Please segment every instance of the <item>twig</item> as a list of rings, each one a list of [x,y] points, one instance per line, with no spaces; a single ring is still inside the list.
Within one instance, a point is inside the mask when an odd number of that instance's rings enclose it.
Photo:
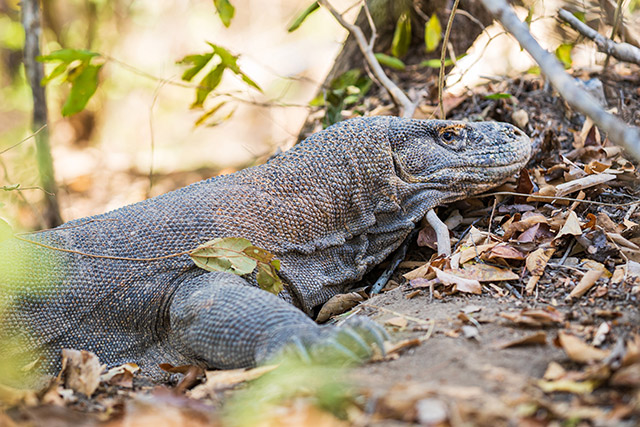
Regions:
[[[596,45],[599,51],[612,56],[621,61],[632,62],[640,65],[640,49],[628,43],[617,43],[603,36],[579,20],[572,14],[566,10],[560,8],[559,13],[559,17],[566,22],[577,31],[584,36],[592,40]]]
[[[31,134],[13,145],[7,148],[0,151],[0,155],[1,155],[23,143],[39,134],[39,133],[47,127],[46,123],[41,126],[41,127]]]
[[[402,116],[408,118],[412,117],[417,105],[411,101],[403,91],[388,77],[375,57],[372,47],[367,40],[361,28],[348,22],[327,0],[318,0],[318,3],[327,9],[342,26],[350,32],[354,36],[361,51],[376,78],[380,81],[381,85],[386,89],[396,105],[402,109]]]
[[[600,206],[621,207],[631,206],[640,204],[640,200],[624,203],[612,203],[600,202],[588,200],[567,197],[553,196],[549,196],[534,194],[529,194],[514,192],[501,191],[499,192],[494,192],[478,195],[473,197],[484,197],[500,195],[507,195],[528,197],[532,197],[538,199],[548,200],[552,202],[558,200],[574,202],[591,204]]]
[[[372,295],[378,294],[386,284],[392,275],[406,256],[409,244],[415,239],[418,233],[418,229],[413,229],[395,252],[391,261],[388,266],[378,279],[372,286],[370,293]]]
[[[444,120],[446,119],[443,100],[444,78],[445,62],[446,50],[454,17],[455,17],[459,1],[460,0],[455,0],[450,13],[446,29],[444,38],[442,42],[442,46],[440,60],[440,67],[438,81],[438,101],[440,108],[441,115],[440,119]]]
[[[574,109],[591,118],[601,130],[607,133],[609,137],[614,143],[624,146],[636,159],[640,159],[640,130],[634,127],[629,126],[617,117],[606,112],[593,97],[580,88],[576,81],[565,72],[563,65],[550,53],[541,47],[529,32],[527,27],[517,16],[505,0],[481,0],[484,5],[518,41],[523,48],[533,57],[548,80],[558,92]]]

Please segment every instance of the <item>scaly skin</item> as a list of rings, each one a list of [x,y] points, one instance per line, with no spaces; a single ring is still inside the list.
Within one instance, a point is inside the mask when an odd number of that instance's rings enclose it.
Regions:
[[[519,130],[509,124],[411,120],[386,116],[347,120],[315,134],[302,143],[265,164],[229,175],[211,179],[101,215],[71,221],[56,229],[21,237],[33,242],[10,238],[0,243],[0,309],[4,308],[0,340],[19,335],[24,339],[19,349],[0,349],[0,357],[16,352],[41,352],[45,357],[44,369],[50,373],[59,368],[61,348],[92,350],[109,366],[135,361],[151,377],[162,378],[157,363],[194,364],[209,368],[229,368],[251,366],[264,361],[290,344],[312,357],[320,347],[350,348],[363,357],[362,348],[380,342],[382,329],[369,319],[357,318],[340,327],[317,325],[306,315],[333,295],[343,292],[396,249],[427,211],[435,206],[477,194],[503,182],[526,164],[531,152],[530,140]],[[187,255],[148,260],[190,250],[217,237],[244,237],[281,259],[281,275],[288,285],[279,298],[257,288],[254,277],[242,278],[225,273],[209,273],[196,267]]]

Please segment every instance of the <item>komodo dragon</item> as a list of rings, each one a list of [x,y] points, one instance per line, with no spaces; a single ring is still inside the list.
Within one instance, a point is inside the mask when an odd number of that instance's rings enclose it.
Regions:
[[[193,364],[209,368],[248,367],[266,360],[286,347],[313,351],[318,348],[356,348],[380,345],[382,328],[368,318],[357,318],[340,326],[319,326],[309,318],[313,308],[342,293],[395,250],[429,209],[441,204],[469,197],[502,183],[526,164],[532,151],[529,138],[512,125],[492,122],[473,123],[401,119],[392,116],[350,119],[319,132],[262,165],[207,180],[97,216],[74,220],[52,230],[6,238],[0,245],[0,305],[2,320],[0,339],[21,336],[25,354],[42,353],[46,372],[59,370],[61,348],[93,350],[108,367],[134,361],[148,377],[161,378],[158,363]],[[278,297],[256,287],[255,276],[243,278],[229,273],[208,272],[196,267],[188,255],[174,256],[213,239],[228,236],[242,237],[274,254],[281,262],[280,275],[287,285]],[[6,357],[11,348],[0,351]]]

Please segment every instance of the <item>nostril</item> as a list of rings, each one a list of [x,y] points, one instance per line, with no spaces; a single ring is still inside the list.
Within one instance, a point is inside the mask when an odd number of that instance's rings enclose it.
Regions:
[[[524,134],[521,130],[516,127],[514,127],[513,130],[514,134],[519,137],[523,137],[524,135]]]

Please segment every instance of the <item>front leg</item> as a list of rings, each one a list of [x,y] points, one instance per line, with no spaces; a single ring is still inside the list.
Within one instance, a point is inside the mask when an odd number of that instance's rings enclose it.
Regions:
[[[265,362],[282,352],[291,350],[304,359],[323,359],[328,351],[354,359],[363,359],[371,356],[371,345],[375,344],[382,350],[384,330],[368,318],[357,318],[339,327],[331,326],[319,326],[301,311],[272,294],[249,285],[243,278],[227,273],[212,272],[190,279],[182,283],[174,295],[170,307],[170,320],[172,339],[178,350],[187,357],[203,363],[209,368],[229,369],[254,366]]]

